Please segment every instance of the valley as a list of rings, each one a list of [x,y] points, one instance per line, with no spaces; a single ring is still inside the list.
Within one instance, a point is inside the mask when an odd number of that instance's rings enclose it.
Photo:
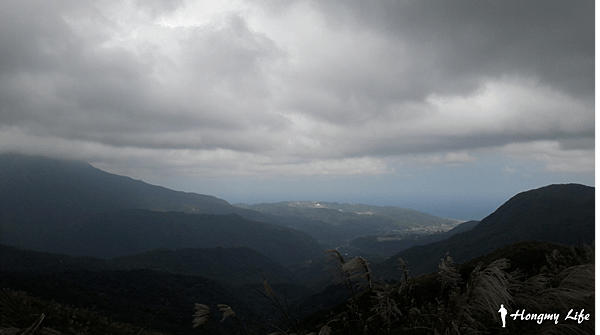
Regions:
[[[438,217],[406,208],[316,201],[296,201],[256,204],[232,204],[212,196],[175,191],[99,170],[84,162],[11,154],[0,154],[0,286],[8,292],[24,291],[36,298],[76,308],[95,310],[103,317],[144,330],[175,334],[195,334],[191,316],[196,303],[205,304],[214,310],[207,334],[244,333],[235,322],[222,322],[216,311],[218,303],[231,306],[244,324],[261,334],[302,325],[316,331],[340,312],[350,318],[355,311],[346,309],[349,301],[364,307],[377,289],[395,290],[397,299],[409,299],[402,290],[408,282],[433,287],[428,278],[440,275],[440,263],[449,255],[457,265],[454,287],[460,287],[478,267],[477,259],[487,266],[502,258],[510,259],[511,269],[525,273],[521,281],[538,275],[559,276],[562,270],[575,266],[587,266],[591,258],[589,248],[595,241],[595,188],[576,184],[552,185],[519,193],[481,221],[461,221]],[[0,306],[5,315],[18,315],[1,322],[25,329],[36,320],[18,319],[19,311],[6,299],[0,299]],[[340,271],[356,260],[364,260],[363,268],[346,282],[352,294],[340,283]],[[63,327],[64,320],[56,315],[44,321],[48,328]],[[414,306],[425,306],[428,293],[424,291]],[[284,313],[275,302],[275,296],[285,303]],[[552,262],[554,250],[564,256]],[[286,313],[293,315],[294,322],[288,323]],[[336,255],[338,264],[330,258]]]

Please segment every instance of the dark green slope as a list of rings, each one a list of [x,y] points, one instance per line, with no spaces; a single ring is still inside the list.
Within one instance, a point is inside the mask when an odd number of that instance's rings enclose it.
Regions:
[[[95,255],[104,258],[109,258],[140,253],[160,248],[176,249],[185,248],[205,248],[247,246],[280,263],[287,264],[308,260],[322,255],[322,250],[318,242],[305,233],[267,223],[248,220],[238,215],[190,214],[179,212],[157,212],[145,210],[121,210],[102,214],[94,217],[77,232],[77,241],[84,241],[79,244],[80,255]]]
[[[292,273],[286,268],[254,250],[247,247],[224,248],[223,247],[202,249],[190,248],[175,250],[158,249],[142,254],[120,257],[109,261],[111,268],[132,270],[145,268],[164,272],[200,276],[211,279],[223,284],[238,285],[249,283],[262,284],[263,280],[261,273],[268,279],[269,283],[295,283],[296,279]]]
[[[49,237],[59,244],[64,242],[62,238],[74,227],[78,226],[90,216],[112,210],[135,208],[164,211],[192,211],[217,213],[227,212],[227,208],[235,208],[223,200],[210,196],[173,191],[162,187],[150,185],[127,177],[115,175],[99,170],[84,162],[7,153],[0,155],[0,243],[24,247],[44,244]]]
[[[423,226],[453,222],[411,210],[392,207],[323,203],[332,208],[312,208],[304,206],[297,207],[297,211],[272,211],[257,207],[261,211],[233,206],[221,199],[206,195],[176,191],[129,178],[108,173],[98,169],[85,162],[8,153],[0,154],[0,243],[38,250],[69,253],[78,248],[70,246],[73,227],[80,227],[91,218],[108,212],[129,209],[142,209],[167,212],[172,211],[200,214],[237,214],[249,220],[265,222],[302,231],[323,243],[327,248],[336,247],[359,235],[378,234],[405,229],[417,222]],[[50,239],[53,244],[65,246],[61,249],[45,247]],[[370,211],[375,214],[357,214]],[[281,208],[281,204],[273,204],[273,206]],[[111,258],[116,254],[108,254]],[[87,240],[80,243],[87,244]]]
[[[230,213],[236,209],[225,201],[212,196],[175,191],[163,187],[151,185],[138,180],[105,172],[96,168],[85,162],[7,153],[0,155],[0,209],[4,218],[15,216],[15,211],[29,220],[44,219],[50,216],[63,216],[68,213],[72,219],[79,215],[92,212],[101,212],[114,209],[137,208],[161,211],[176,211],[219,214]]]
[[[505,203],[471,230],[438,242],[410,248],[399,253],[384,262],[373,266],[374,272],[392,278],[397,272],[396,263],[399,257],[408,262],[413,274],[429,273],[436,270],[440,260],[448,252],[458,262],[463,262],[515,242],[528,241],[550,242],[571,245],[578,245],[582,243],[592,244],[595,237],[595,196],[593,187],[575,184],[552,185],[518,194]]]
[[[484,255],[469,260],[457,266],[461,273],[465,274],[471,271],[480,264],[486,266],[500,258],[505,258],[509,260],[510,266],[506,272],[518,271],[524,277],[530,277],[551,266],[549,260],[562,266],[570,266],[580,264],[587,259],[593,259],[593,249],[584,247],[574,246],[569,246],[562,244],[547,242],[524,241],[510,244],[502,247]],[[557,259],[552,259],[551,255],[554,250],[558,251],[561,256]]]
[[[248,246],[253,247],[274,260],[285,263],[300,261],[320,256],[322,249],[316,240],[305,233],[273,224],[278,222],[273,219],[264,219],[264,214],[231,206],[225,201],[211,196],[175,191],[99,170],[84,162],[13,154],[0,154],[0,243],[33,250],[108,258],[150,251],[161,247],[175,249],[186,247],[204,248],[211,247]],[[181,213],[195,213],[226,214],[235,213],[270,223],[259,223],[237,216],[219,217],[218,215],[197,217]]]
[[[121,256],[138,254],[160,248],[174,249],[187,248],[205,248],[246,246],[254,249],[277,262],[288,264],[299,262],[322,256],[322,250],[318,242],[306,234],[295,230],[266,223],[247,220],[237,215],[191,214],[179,212],[158,212],[140,209],[125,209],[102,213],[82,220],[79,226],[63,230],[58,241],[51,235],[38,238],[38,244],[28,243],[23,246],[5,243],[26,249],[79,256],[87,256],[107,259]]]
[[[110,268],[106,260],[90,257],[80,257],[27,250],[5,245],[0,245],[0,271],[4,272],[37,273],[63,272],[84,269],[91,271],[96,271],[109,270]]]
[[[294,275],[286,268],[254,250],[247,247],[221,248],[190,248],[174,250],[158,249],[146,253],[120,257],[108,260],[90,257],[78,257],[61,254],[44,253],[20,249],[0,244],[0,271],[7,272],[36,273],[41,274],[48,273],[72,271],[84,269],[90,271],[124,270],[148,269],[163,272],[204,277],[225,285],[262,284],[261,271],[270,283],[285,283],[292,284],[297,281]]]
[[[122,257],[110,260],[36,252],[0,245],[0,287],[24,291],[47,300],[52,300],[80,308],[91,308],[115,320],[143,326],[148,322],[151,329],[157,329],[177,334],[198,333],[198,329],[191,329],[194,302],[208,304],[214,312],[209,333],[234,334],[238,332],[231,320],[223,324],[219,323],[221,313],[217,312],[217,303],[229,304],[241,318],[261,328],[270,324],[270,319],[279,316],[280,311],[263,295],[264,291],[262,273],[276,294],[290,304],[297,302],[313,293],[313,289],[294,284],[296,280],[289,270],[247,247],[202,249],[156,250],[144,254]],[[0,298],[0,310],[4,303]]]

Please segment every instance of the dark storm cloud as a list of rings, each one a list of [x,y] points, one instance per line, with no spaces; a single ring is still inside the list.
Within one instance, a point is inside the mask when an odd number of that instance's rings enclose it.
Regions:
[[[349,1],[309,2],[321,10],[328,26],[335,31],[351,31],[355,36],[370,35],[355,44],[355,50],[339,54],[339,60],[320,73],[304,73],[298,75],[298,82],[308,88],[303,96],[301,91],[289,102],[292,109],[303,109],[320,119],[337,124],[359,124],[375,117],[388,118],[392,105],[409,101],[420,103],[433,95],[466,96],[477,93],[487,82],[508,77],[532,78],[540,86],[546,86],[593,106],[594,97],[594,17],[593,2],[505,1],[501,2],[463,1],[442,2],[434,1],[383,1],[379,2]],[[393,113],[410,119],[415,115],[407,109]],[[363,58],[355,55],[371,52]],[[370,41],[381,39],[380,43]]]
[[[162,56],[151,43],[140,47],[121,44],[111,44],[115,34],[126,34],[127,25],[109,12],[86,3],[48,2],[35,3],[4,3],[0,40],[3,46],[0,56],[0,109],[0,121],[3,125],[21,127],[31,133],[91,141],[119,147],[126,146],[165,148],[228,148],[233,150],[252,151],[257,141],[240,139],[236,131],[241,131],[248,126],[244,119],[235,117],[252,107],[254,96],[262,100],[269,90],[262,81],[263,59],[278,51],[263,36],[251,34],[241,18],[234,16],[218,29],[200,27],[185,29],[183,36],[173,35],[169,36],[182,53],[181,62],[177,64]],[[146,3],[141,5],[146,9],[152,9],[152,15],[174,10],[173,4],[158,2],[159,7]],[[37,6],[38,10],[30,14],[30,6]],[[156,78],[167,70],[167,78]]]
[[[0,41],[3,46],[0,51],[0,73],[3,75],[44,70],[55,67],[63,62],[56,56],[64,56],[64,51],[73,48],[73,36],[67,26],[58,15],[66,6],[59,2],[53,1],[3,1],[0,5]],[[39,10],[31,10],[35,8]]]
[[[331,24],[360,24],[363,29],[380,31],[390,36],[410,41],[416,53],[424,57],[433,70],[442,72],[446,80],[428,83],[432,86],[424,94],[434,91],[440,93],[473,89],[472,78],[510,74],[523,74],[529,76],[538,76],[545,82],[574,94],[593,95],[594,77],[594,2],[548,1],[382,1],[375,3],[360,1],[340,1],[316,2],[333,20]]]
[[[545,163],[553,153],[560,158],[561,170],[568,155],[593,156],[594,118],[594,2],[559,1],[377,1],[253,1],[106,1],[1,1],[0,6],[0,135],[2,150],[21,149],[44,151],[53,145],[68,148],[76,155],[110,161],[136,156],[142,163],[168,157],[182,166],[208,166],[237,173],[348,173],[387,173],[391,170],[383,160],[414,155],[431,155],[430,163],[473,161],[472,152],[490,149],[519,153],[542,150]]]

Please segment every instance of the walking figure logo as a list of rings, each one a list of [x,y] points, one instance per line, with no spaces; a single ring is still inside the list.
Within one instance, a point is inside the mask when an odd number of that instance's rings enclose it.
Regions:
[[[506,321],[507,311],[504,307],[502,303],[498,312],[500,313],[502,321],[502,327],[505,328],[506,326]]]

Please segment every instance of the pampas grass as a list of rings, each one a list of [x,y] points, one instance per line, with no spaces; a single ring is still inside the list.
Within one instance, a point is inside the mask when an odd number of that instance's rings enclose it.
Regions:
[[[194,320],[193,321],[193,326],[194,328],[198,327],[207,323],[210,315],[210,309],[207,305],[201,304],[196,303],[195,306],[196,311]]]
[[[386,335],[390,332],[395,323],[399,322],[402,315],[402,312],[394,297],[397,291],[396,286],[385,283],[376,286],[373,290],[374,295],[373,297],[375,302],[370,309],[372,314],[367,321],[378,323],[385,329]]]
[[[342,271],[344,271],[346,276],[348,280],[359,279],[357,280],[366,279],[366,284],[370,288],[372,288],[372,280],[371,271],[369,267],[369,263],[362,257],[359,256],[354,258],[350,261],[342,265]]]
[[[333,274],[337,284],[342,283],[346,286],[350,293],[353,298],[355,295],[354,289],[349,275],[344,269],[346,263],[343,257],[337,250],[333,249],[329,249],[324,252],[328,253],[328,257],[329,261],[333,264]]]
[[[411,278],[406,261],[399,260],[400,269],[402,273],[400,283],[394,285],[374,280],[369,264],[363,257],[356,257],[348,261],[336,250],[332,249],[327,252],[337,278],[336,282],[347,287],[351,295],[344,311],[323,321],[318,327],[318,331],[308,332],[300,324],[292,322],[267,280],[263,278],[264,296],[273,302],[282,312],[290,328],[272,334],[288,335],[375,334],[477,334],[489,332],[499,332],[501,323],[498,308],[502,303],[508,310],[525,309],[531,311],[549,313],[559,310],[564,315],[571,308],[593,308],[594,296],[594,272],[593,253],[588,252],[565,256],[555,250],[547,255],[547,265],[537,274],[527,278],[519,271],[508,272],[511,263],[505,258],[497,259],[486,265],[480,263],[468,273],[454,264],[448,253],[440,261],[437,273]],[[581,334],[593,332],[593,320],[585,324],[546,322],[541,326],[535,322],[513,322],[507,319],[509,325],[520,332],[538,332],[544,334]],[[218,305],[224,316],[222,321],[229,317],[239,321],[228,305]]]
[[[283,315],[292,329],[296,330],[296,325],[291,319],[288,313],[284,307],[282,305],[273,290],[264,277],[261,271],[261,276],[263,276],[263,286],[265,290],[267,299],[274,303],[279,310]]]
[[[549,313],[560,313],[562,318],[566,316],[563,314],[573,308],[577,310],[582,309],[593,312],[595,296],[595,271],[593,256],[587,259],[587,263],[573,266],[566,266],[565,257],[556,250],[547,256],[548,264],[546,271],[534,276],[515,286],[514,293],[515,304],[531,311],[543,311]],[[563,322],[558,324],[546,323],[540,330],[540,334],[585,334],[594,332],[594,321],[586,321],[582,324],[574,323],[567,323]],[[585,254],[589,257],[589,253]]]

